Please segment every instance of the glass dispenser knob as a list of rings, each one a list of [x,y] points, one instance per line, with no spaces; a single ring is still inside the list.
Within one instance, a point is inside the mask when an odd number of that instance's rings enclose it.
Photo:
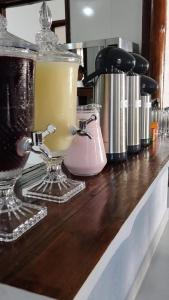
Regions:
[[[56,47],[57,44],[58,46],[58,39],[57,35],[53,32],[52,32],[50,28],[52,23],[52,16],[50,8],[48,6],[44,0],[43,2],[39,12],[40,13],[40,17],[39,19],[41,27],[41,28],[40,32],[37,33],[35,37],[36,44],[39,46],[39,50],[43,52],[47,51],[51,51],[51,50],[55,51]]]

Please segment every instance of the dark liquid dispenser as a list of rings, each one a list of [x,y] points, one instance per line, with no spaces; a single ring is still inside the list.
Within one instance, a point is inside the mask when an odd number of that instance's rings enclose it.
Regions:
[[[149,65],[148,61],[145,58],[138,54],[132,53],[136,61],[135,68],[127,74],[126,79],[127,98],[128,102],[128,125],[127,132],[128,130],[127,139],[127,147],[128,153],[137,153],[139,152],[141,148],[140,137],[140,113],[141,105],[140,84],[140,76],[145,74],[148,71]]]
[[[32,141],[31,136],[33,128],[34,95],[33,91],[34,83],[34,74],[37,52],[37,47],[34,45],[13,35],[7,31],[7,21],[5,17],[0,14],[0,103],[0,204],[0,242],[10,242],[15,240],[36,224],[47,215],[47,208],[24,201],[14,193],[16,180],[21,176],[22,170],[28,158],[29,153],[32,148]]]

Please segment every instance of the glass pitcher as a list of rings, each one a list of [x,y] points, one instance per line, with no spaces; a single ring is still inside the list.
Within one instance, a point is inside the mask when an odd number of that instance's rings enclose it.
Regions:
[[[89,176],[96,175],[102,171],[107,162],[107,160],[103,142],[100,126],[100,113],[99,115],[100,106],[93,104],[91,105],[79,106],[77,110],[77,118],[79,121],[79,127],[81,131],[80,135],[76,135],[76,136],[72,144],[66,153],[64,159],[64,163],[70,172],[75,175],[84,176]]]

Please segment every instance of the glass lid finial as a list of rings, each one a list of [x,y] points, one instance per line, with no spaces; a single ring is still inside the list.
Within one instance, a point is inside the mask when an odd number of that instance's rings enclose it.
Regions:
[[[36,44],[38,45],[40,51],[49,51],[54,50],[56,49],[56,45],[58,45],[58,39],[57,35],[53,32],[52,32],[50,28],[52,23],[52,16],[50,8],[48,6],[44,0],[39,11],[40,16],[39,19],[41,27],[41,28],[40,32],[37,33],[35,37]]]
[[[40,16],[39,20],[42,28],[44,30],[50,30],[50,29],[52,22],[52,16],[50,8],[48,6],[44,0],[43,2],[39,12]]]

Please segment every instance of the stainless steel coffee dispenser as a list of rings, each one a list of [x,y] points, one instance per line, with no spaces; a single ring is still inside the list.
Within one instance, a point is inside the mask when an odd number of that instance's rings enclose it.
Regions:
[[[141,148],[140,135],[140,111],[141,105],[140,84],[140,75],[143,75],[148,71],[149,65],[148,61],[140,55],[138,54],[132,53],[136,61],[135,68],[134,66],[133,70],[128,73],[126,77],[126,86],[128,105],[128,112],[127,133],[128,131],[127,138],[127,147],[128,153],[137,153],[139,152]]]
[[[126,73],[133,68],[135,64],[135,60],[133,56],[125,51],[121,49],[116,48],[112,48],[108,54],[108,59],[110,67],[107,74],[105,74],[105,90],[104,103],[102,103],[103,110],[102,111],[101,125],[103,134],[103,138],[107,155],[108,161],[121,161],[127,159],[127,146],[126,139],[127,141],[126,130],[126,113],[127,109],[126,92]]]
[[[146,147],[150,145],[150,131],[151,113],[151,94],[152,94],[157,90],[158,86],[157,82],[153,79],[147,76],[143,75],[141,77],[141,120],[141,130],[140,134],[141,140],[141,145],[142,147]]]
[[[101,126],[105,148],[107,155],[108,161],[121,160],[125,160],[127,155],[126,142],[126,87],[125,83],[126,81],[126,73],[134,67],[135,63],[135,59],[132,55],[125,51],[119,48],[107,47],[100,51],[97,56],[95,63],[96,71],[87,77],[90,81],[94,76],[104,76],[105,87],[104,92],[104,97],[96,99],[95,100],[97,104],[101,104],[102,107],[101,112]],[[97,89],[97,82],[96,87]]]

